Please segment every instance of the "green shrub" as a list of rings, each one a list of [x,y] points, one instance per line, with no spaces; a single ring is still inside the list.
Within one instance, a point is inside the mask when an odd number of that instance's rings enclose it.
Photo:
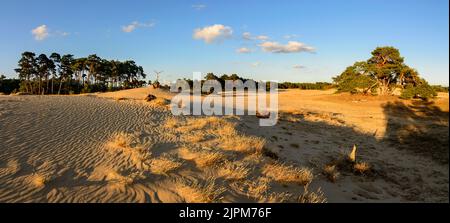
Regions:
[[[409,85],[403,90],[400,96],[400,98],[405,99],[419,98],[425,100],[427,100],[436,96],[437,96],[437,94],[435,90],[431,86],[426,83],[422,83],[424,84],[416,85],[418,86]]]

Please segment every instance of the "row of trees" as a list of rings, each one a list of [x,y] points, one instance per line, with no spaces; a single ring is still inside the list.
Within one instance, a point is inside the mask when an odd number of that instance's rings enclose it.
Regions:
[[[18,63],[18,68],[15,70],[21,80],[20,91],[35,94],[59,94],[82,93],[130,88],[143,86],[146,82],[142,80],[146,77],[143,68],[131,60],[124,61],[110,60],[103,59],[94,54],[87,57],[77,58],[70,54],[62,55],[53,52],[50,56],[41,53],[38,57],[34,52],[24,52]]]
[[[340,92],[361,92],[365,94],[375,94],[384,95],[391,94],[396,89],[400,89],[405,93],[401,96],[405,98],[418,97],[422,97],[427,98],[432,97],[436,94],[434,90],[425,80],[420,77],[418,72],[404,63],[404,59],[400,54],[399,50],[393,47],[379,47],[372,51],[372,56],[366,61],[357,62],[347,68],[343,73],[338,76],[333,78],[334,83],[336,84]]]

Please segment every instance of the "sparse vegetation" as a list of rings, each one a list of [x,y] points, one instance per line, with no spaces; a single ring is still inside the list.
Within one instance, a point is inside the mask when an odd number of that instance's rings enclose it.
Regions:
[[[175,182],[174,188],[175,188],[180,196],[184,198],[186,202],[193,203],[209,203],[218,202],[222,199],[222,195],[226,188],[224,188],[215,184],[216,178],[209,178],[202,182],[197,181],[199,180],[194,179],[178,178]]]
[[[323,173],[327,178],[328,180],[332,182],[336,182],[340,174],[337,169],[336,165],[325,165],[325,167],[323,169]]]
[[[191,160],[195,162],[198,167],[205,167],[214,165],[225,160],[225,155],[217,151],[210,150],[204,149],[197,149],[184,147],[179,149],[179,153],[181,157],[187,160]]]
[[[298,183],[302,185],[305,185],[311,182],[313,178],[313,175],[310,169],[304,168],[295,167],[291,165],[288,165],[278,162],[270,164],[267,164],[263,167],[262,172],[266,176],[271,178],[278,182]]]
[[[353,166],[353,168],[356,173],[363,174],[367,173],[370,169],[370,165],[369,164],[365,162],[360,162],[362,163],[355,163]]]
[[[247,164],[246,164],[241,161],[237,161],[233,162],[229,161],[227,161],[217,167],[217,172],[219,176],[229,180],[239,180],[244,179],[249,175],[250,171],[250,169]]]
[[[163,154],[163,155],[157,158],[152,159],[149,165],[149,169],[152,173],[160,175],[166,175],[171,171],[178,169],[182,164],[183,163],[174,157],[167,154]]]
[[[123,155],[127,156],[130,161],[139,169],[148,169],[148,162],[151,158],[151,152],[136,141],[135,137],[131,134],[120,132],[112,136],[111,140],[107,144],[108,147],[113,149],[113,151],[119,151]]]
[[[320,188],[315,192],[313,192],[309,191],[309,185],[305,185],[303,194],[299,196],[298,201],[300,203],[325,203],[327,202],[326,198]]]

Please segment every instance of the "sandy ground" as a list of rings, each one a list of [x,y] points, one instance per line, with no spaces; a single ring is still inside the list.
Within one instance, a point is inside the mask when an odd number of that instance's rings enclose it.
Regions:
[[[333,91],[308,91],[292,90],[279,92],[279,104],[281,113],[278,125],[271,127],[259,127],[257,117],[237,116],[216,118],[200,117],[173,117],[167,107],[161,104],[149,103],[142,100],[150,93],[169,100],[172,96],[169,92],[147,88],[117,92],[74,96],[0,96],[0,202],[320,202],[324,198],[329,202],[448,202],[449,181],[448,160],[448,94],[441,94],[431,103],[400,100],[394,97],[369,97],[333,94]],[[345,159],[355,143],[357,148],[356,163],[366,163],[370,167],[362,172]],[[335,166],[332,172],[327,167]]]

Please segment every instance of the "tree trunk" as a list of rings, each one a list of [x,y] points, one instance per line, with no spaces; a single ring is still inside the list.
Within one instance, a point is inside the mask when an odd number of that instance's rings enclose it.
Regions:
[[[62,85],[62,78],[60,78],[60,82],[59,87],[58,94],[59,96],[61,91]]]

